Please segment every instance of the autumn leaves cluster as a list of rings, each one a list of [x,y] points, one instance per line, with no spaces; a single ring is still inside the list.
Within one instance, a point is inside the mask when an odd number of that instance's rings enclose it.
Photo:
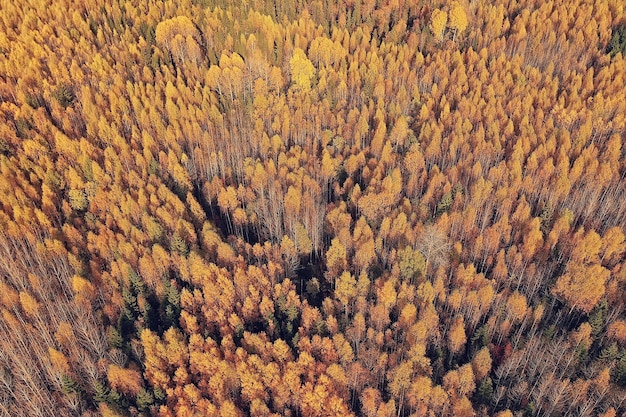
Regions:
[[[113,2],[55,0],[22,7],[8,3],[0,17],[0,328],[8,336],[0,341],[0,416],[95,415],[347,416],[616,415],[623,412],[626,381],[625,258],[626,191],[624,153],[626,66],[620,50],[625,14],[621,1],[434,2],[376,1],[249,2],[239,5],[226,1]]]

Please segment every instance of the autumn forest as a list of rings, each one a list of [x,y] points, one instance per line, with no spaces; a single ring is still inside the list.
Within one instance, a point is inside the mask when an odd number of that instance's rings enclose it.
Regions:
[[[166,0],[0,0],[0,417],[104,416],[217,417],[621,416],[626,411],[626,7],[622,0]]]

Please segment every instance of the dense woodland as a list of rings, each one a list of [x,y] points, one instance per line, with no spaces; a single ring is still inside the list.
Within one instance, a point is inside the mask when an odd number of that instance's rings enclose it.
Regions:
[[[315,416],[617,416],[626,412],[626,12],[623,0],[465,0],[457,1],[353,0],[170,0],[77,0],[4,1],[0,10],[0,416],[218,416],[222,417]]]

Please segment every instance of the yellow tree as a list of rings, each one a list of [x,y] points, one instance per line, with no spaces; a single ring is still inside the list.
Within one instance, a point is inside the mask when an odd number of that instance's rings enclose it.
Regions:
[[[231,218],[231,213],[238,207],[239,203],[236,190],[231,186],[226,187],[228,188],[222,188],[219,193],[217,199],[218,205],[222,211],[226,216],[228,223],[229,227],[232,227]]]
[[[433,34],[437,40],[442,41],[444,37],[444,33],[448,19],[448,16],[446,12],[439,9],[434,9],[431,15],[430,24],[430,28]]]
[[[334,238],[331,242],[331,244],[326,254],[326,264],[328,271],[331,283],[333,279],[339,275],[339,273],[345,269],[347,265],[346,253],[346,249],[344,245],[340,242],[338,238]]]
[[[316,73],[315,68],[302,49],[299,48],[295,48],[292,56],[289,62],[292,80],[296,89],[305,93],[309,92],[311,89],[311,84]]]
[[[526,260],[530,260],[536,253],[538,249],[542,246],[543,242],[543,236],[540,229],[540,219],[536,216],[530,223],[528,227],[527,233],[525,233],[521,250]]]
[[[348,308],[349,304],[354,298],[357,294],[357,282],[353,275],[348,272],[349,271],[344,271],[338,279],[337,279],[335,287],[335,297],[339,300],[343,307],[346,315],[348,314]]]
[[[183,61],[187,58],[195,62],[199,60],[201,53],[198,43],[200,38],[199,33],[191,20],[185,16],[178,16],[171,19],[164,20],[157,25],[155,32],[155,37],[157,44],[164,46],[178,61]]]
[[[458,316],[454,321],[449,330],[448,335],[448,346],[452,354],[457,354],[462,350],[465,345],[466,341],[466,334],[465,332],[463,316]]]
[[[522,321],[528,309],[527,305],[527,301],[525,296],[516,291],[508,298],[506,305],[507,314],[507,318],[511,319],[515,323]]]
[[[597,263],[590,266],[580,265],[576,266],[573,265],[566,268],[566,273],[559,278],[552,290],[552,294],[562,299],[570,305],[572,310],[577,309],[582,311],[588,313],[595,307],[605,293],[606,289],[605,285],[611,272]]]
[[[135,370],[125,369],[113,364],[111,364],[108,369],[108,379],[111,387],[123,393],[136,396],[142,387],[142,381],[140,373]]]
[[[468,24],[468,19],[466,13],[464,9],[458,2],[454,2],[450,9],[448,22],[449,26],[453,29],[454,33],[453,38],[455,38],[458,32],[463,32],[467,28]]]
[[[476,353],[471,363],[473,372],[475,377],[477,381],[487,376],[491,369],[492,363],[491,357],[489,351],[487,347],[484,347]]]

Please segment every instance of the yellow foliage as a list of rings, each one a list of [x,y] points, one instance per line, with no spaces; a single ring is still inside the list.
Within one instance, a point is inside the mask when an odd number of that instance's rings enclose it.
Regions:
[[[294,236],[294,240],[296,244],[299,255],[305,255],[311,253],[312,249],[313,249],[313,245],[304,226],[299,222],[295,225]]]
[[[617,341],[622,345],[626,345],[626,321],[622,320],[616,320],[608,326],[607,335],[611,338]]]
[[[347,264],[346,256],[346,247],[336,238],[331,241],[330,246],[326,253],[326,264],[329,270],[334,274],[338,275],[340,271],[344,270]]]
[[[298,48],[295,48],[292,57],[289,62],[290,66],[292,80],[297,90],[304,92],[309,92],[311,89],[311,84],[316,74],[315,68],[302,49]]]
[[[610,273],[607,269],[598,264],[594,264],[590,266],[571,266],[566,269],[566,273],[557,280],[556,284],[552,289],[553,294],[567,302],[573,309],[575,308],[587,313],[591,311],[600,300],[605,293],[606,289],[605,284],[609,277]]]
[[[472,367],[476,381],[480,380],[486,376],[490,372],[492,364],[491,356],[487,347],[483,347],[482,349],[477,352],[472,360]]]
[[[357,282],[353,275],[346,271],[345,270],[337,280],[335,286],[335,296],[341,303],[346,310],[348,304],[352,298],[356,296],[357,291],[356,286]]]
[[[50,347],[48,349],[50,360],[52,364],[54,369],[61,375],[67,375],[70,371],[70,367],[67,359],[65,355],[61,352]]]
[[[0,303],[5,307],[9,309],[16,307],[19,302],[20,298],[18,292],[3,282],[0,282]]]
[[[606,53],[620,44],[625,1],[556,0],[519,8],[516,2],[451,0],[426,7],[406,1],[291,2],[139,1],[95,2],[3,1],[0,23],[0,222],[0,351],[10,375],[39,377],[30,395],[3,396],[0,409],[11,415],[27,410],[55,409],[57,415],[116,415],[114,408],[54,392],[58,373],[77,377],[88,392],[90,380],[104,378],[141,410],[118,410],[138,414],[227,416],[296,414],[326,416],[469,415],[486,413],[484,405],[471,406],[476,383],[487,389],[492,366],[489,348],[464,349],[470,330],[497,350],[498,378],[493,378],[494,402],[519,414],[530,389],[541,408],[557,416],[585,406],[589,415],[621,413],[611,408],[616,367],[610,360],[599,373],[580,372],[581,361],[569,361],[574,381],[537,381],[521,368],[508,388],[510,365],[547,357],[544,375],[563,377],[550,357],[553,344],[536,344],[546,325],[542,315],[567,315],[570,308],[589,316],[604,298],[610,306],[599,334],[585,321],[561,344],[573,352],[597,341],[626,346],[626,323],[610,308],[624,300],[625,273],[623,128],[626,117],[626,67],[623,54]],[[123,368],[114,348],[104,360],[103,326],[118,322],[136,359]],[[443,343],[448,357],[431,365],[426,352]],[[109,343],[119,347],[121,336],[111,329]],[[545,271],[559,271],[555,283],[545,279]],[[143,283],[127,279],[130,270],[140,273]],[[143,331],[139,342],[132,329],[158,328]],[[152,394],[158,405],[143,409]]]
[[[221,190],[218,195],[218,204],[221,209],[226,212],[231,212],[237,207],[239,203],[236,191],[233,187],[230,186]]]
[[[89,281],[75,274],[72,278],[72,287],[75,294],[80,295],[91,301],[93,301],[95,297],[95,288],[93,284]]]
[[[464,346],[466,342],[466,336],[463,317],[459,316],[454,322],[449,330],[448,339],[448,343],[451,353],[459,353]]]
[[[116,412],[112,409],[105,403],[100,401],[99,406],[99,410],[102,416],[103,417],[121,417],[121,415]]]
[[[76,210],[84,210],[88,206],[88,201],[86,193],[82,190],[77,189],[73,189],[68,192],[69,199],[69,203],[72,208]]]
[[[137,371],[118,367],[117,365],[111,364],[109,366],[107,376],[111,387],[123,393],[131,395],[136,395],[143,386],[141,375]]]
[[[521,321],[524,317],[527,311],[527,301],[525,296],[516,291],[508,298],[507,303],[507,311],[511,318],[516,322]]]
[[[384,283],[378,295],[378,300],[381,305],[383,305],[386,310],[388,310],[396,304],[397,298],[397,293],[395,288],[396,280],[394,279],[387,279]]]
[[[23,309],[27,314],[31,316],[35,316],[39,314],[39,310],[41,306],[39,302],[32,296],[26,292],[22,291],[19,294],[20,301]]]
[[[458,2],[454,2],[450,8],[449,17],[449,26],[456,31],[461,32],[465,31],[468,25],[468,20],[467,15],[464,9]]]
[[[431,15],[430,23],[430,27],[432,32],[436,39],[440,41],[443,40],[444,33],[448,19],[448,16],[446,12],[439,9],[434,9]]]
[[[162,44],[169,48],[172,41],[179,34],[183,39],[189,36],[193,36],[197,37],[198,35],[197,31],[192,21],[187,16],[178,16],[171,19],[168,19],[161,22],[156,26],[155,37],[157,43]]]

